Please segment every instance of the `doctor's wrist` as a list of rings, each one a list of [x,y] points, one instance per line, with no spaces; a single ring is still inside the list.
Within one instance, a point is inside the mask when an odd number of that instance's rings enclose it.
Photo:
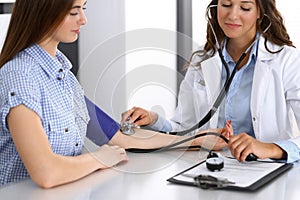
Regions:
[[[273,146],[272,147],[272,151],[271,149],[272,155],[269,157],[273,159],[285,160],[287,159],[287,155],[286,151],[281,148],[281,147],[276,144],[273,143],[269,145]]]
[[[150,111],[148,112],[150,120],[149,126],[151,126],[157,122],[158,118],[158,114],[152,111]]]

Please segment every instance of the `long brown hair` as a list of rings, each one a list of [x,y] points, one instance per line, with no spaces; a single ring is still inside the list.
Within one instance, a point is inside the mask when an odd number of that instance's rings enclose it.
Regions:
[[[63,21],[65,17],[71,9],[73,5],[74,0],[16,0],[13,9],[10,22],[7,33],[0,56],[0,68],[7,62],[13,58],[17,53],[30,46],[36,43],[41,42],[54,33],[59,26]]]
[[[287,32],[284,24],[283,19],[280,13],[277,9],[274,0],[256,0],[257,6],[260,11],[260,17],[257,21],[257,31],[260,33],[269,41],[280,46],[286,45],[293,46],[293,44],[290,40],[289,34]],[[217,8],[210,8],[212,17],[211,22],[213,27],[215,31],[219,42],[223,41],[225,37],[226,37],[219,24],[217,18]],[[206,37],[207,41],[204,48],[207,52],[212,50],[214,55],[216,50],[215,45],[216,42],[211,29],[207,23],[207,33]],[[208,6],[214,5],[218,5],[218,0],[212,0]],[[265,41],[265,48],[269,51],[267,46]],[[266,32],[263,31],[270,25]]]
[[[286,45],[295,47],[294,46],[288,34],[285,26],[283,20],[282,16],[278,10],[277,11],[275,0],[256,0],[257,5],[260,12],[260,17],[257,21],[257,31],[262,34],[265,38],[265,48],[271,53],[276,53],[269,50],[267,46],[267,41],[269,41],[280,46]],[[189,63],[193,56],[197,54],[203,55],[210,56],[215,54],[216,50],[216,42],[211,29],[209,23],[207,23],[207,29],[206,42],[204,47],[204,51],[202,50],[194,52],[191,57]],[[210,8],[210,13],[211,17],[210,21],[216,34],[219,44],[223,41],[226,36],[220,26],[217,19],[217,11],[216,7]],[[219,0],[212,0],[207,8],[213,5],[217,5]],[[206,54],[210,51],[209,55]],[[266,27],[271,26],[268,28]]]

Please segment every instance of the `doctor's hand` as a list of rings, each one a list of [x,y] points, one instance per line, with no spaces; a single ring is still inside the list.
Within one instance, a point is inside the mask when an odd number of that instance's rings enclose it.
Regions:
[[[100,165],[99,169],[103,169],[112,167],[123,161],[127,161],[128,159],[126,152],[124,149],[118,146],[109,145],[105,144],[106,145],[103,145],[96,151],[90,154],[92,154],[92,155]]]
[[[221,138],[217,136],[211,135],[206,135],[208,136],[196,138],[195,140],[194,140],[192,145],[200,145],[205,148],[217,151],[221,150],[229,145],[228,144],[228,143]],[[199,132],[196,134],[199,134],[207,132],[214,132],[219,133],[225,137],[228,141],[233,135],[233,129],[231,123],[231,121],[227,121],[225,127],[216,129],[211,129]]]
[[[153,125],[157,120],[158,118],[158,116],[155,112],[149,111],[139,107],[134,107],[129,110],[123,113],[122,112],[122,117],[121,124],[123,124],[130,116],[130,120],[129,123],[133,123],[137,126],[149,125]]]
[[[228,145],[232,155],[238,160],[241,162],[245,162],[247,156],[251,153],[255,154],[258,158],[263,159],[267,158],[276,159],[284,159],[286,155],[285,151],[275,144],[271,143],[264,143],[257,140],[246,133],[240,133],[240,134],[230,137]]]
[[[224,136],[228,141],[234,134],[233,131],[233,128],[230,120],[228,120],[223,128],[217,129],[217,132]],[[222,138],[218,137],[217,140],[217,142],[214,147],[213,150],[221,150],[223,148],[228,146],[228,142],[227,144]]]

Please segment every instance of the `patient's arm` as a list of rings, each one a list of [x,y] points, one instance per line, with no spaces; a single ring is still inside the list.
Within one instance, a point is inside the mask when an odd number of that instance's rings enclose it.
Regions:
[[[135,134],[129,136],[124,134],[119,131],[118,131],[110,141],[111,144],[117,145],[122,147],[126,149],[131,148],[150,149],[163,147],[176,142],[184,138],[172,135],[170,135],[164,134],[153,131],[142,129],[135,128]],[[189,141],[186,145],[189,145],[193,142]]]
[[[126,149],[132,148],[147,149],[159,148],[163,147],[193,136],[179,136],[160,133],[153,131],[143,129],[135,128],[135,134],[129,136],[121,133],[119,130],[110,141],[111,144],[120,146]],[[224,147],[226,144],[217,137],[215,136],[207,136],[201,137],[188,141],[177,146],[177,147],[184,146],[202,146],[206,148],[213,149],[217,150]],[[217,129],[212,131],[221,133],[222,129]],[[199,134],[205,132],[204,131],[196,133]]]

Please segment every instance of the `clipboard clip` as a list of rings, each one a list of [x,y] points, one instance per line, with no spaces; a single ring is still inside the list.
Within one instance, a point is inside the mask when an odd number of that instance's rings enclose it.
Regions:
[[[194,184],[199,187],[203,189],[211,189],[220,188],[224,188],[230,185],[234,184],[236,183],[232,182],[225,178],[219,178],[209,175],[199,175],[195,177],[194,178]]]

